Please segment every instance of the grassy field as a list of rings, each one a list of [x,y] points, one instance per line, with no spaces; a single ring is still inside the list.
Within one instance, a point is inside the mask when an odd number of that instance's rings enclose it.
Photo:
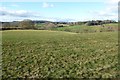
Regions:
[[[13,31],[15,30],[11,31],[3,31],[2,34],[2,44],[2,51],[3,49],[2,56],[3,63],[2,67],[3,73],[2,71],[3,76],[3,80],[5,78],[12,78],[10,77],[16,78],[21,77],[21,78],[25,77],[34,78],[41,78],[39,77],[46,78],[44,77],[59,78],[68,77],[68,78],[72,77],[73,78],[114,78],[118,77],[117,70],[117,61],[118,61],[117,57],[118,49],[117,51],[118,45],[118,36],[117,32],[105,32],[99,33],[101,32],[91,33],[75,33],[58,31],[33,30],[35,31],[29,30],[19,30]]]
[[[53,30],[62,31],[72,32],[81,33],[88,33],[101,32],[106,32],[117,31],[118,29],[118,24],[116,23],[112,23],[108,24],[105,24],[101,26],[101,25],[92,26],[82,25],[71,26],[67,27],[53,28]]]

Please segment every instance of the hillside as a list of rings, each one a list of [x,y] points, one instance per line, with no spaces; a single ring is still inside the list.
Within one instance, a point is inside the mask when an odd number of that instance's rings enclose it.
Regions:
[[[118,31],[118,23],[108,23],[110,24],[99,25],[89,26],[82,24],[84,25],[78,25],[70,26],[62,27],[54,28],[51,30],[64,31],[70,32],[81,33],[89,33],[102,32],[109,32]]]

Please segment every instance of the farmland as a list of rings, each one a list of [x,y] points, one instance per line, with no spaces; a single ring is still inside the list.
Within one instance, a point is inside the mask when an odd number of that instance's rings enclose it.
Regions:
[[[117,70],[117,61],[118,61],[117,57],[118,49],[117,51],[118,45],[118,35],[117,31],[113,32],[105,32],[85,33],[76,33],[59,31],[41,30],[10,30],[6,31],[2,31],[2,59],[3,60],[2,69],[3,79],[8,78],[26,78],[24,77],[33,78],[43,78],[47,77],[56,78],[61,78],[66,77],[71,78],[114,78],[118,77]]]
[[[54,28],[51,30],[64,31],[70,32],[81,33],[90,33],[99,32],[103,32],[116,31],[118,30],[118,24],[116,23],[112,23],[108,24],[105,24],[101,26],[101,25],[90,26],[84,25],[78,25],[66,27]]]

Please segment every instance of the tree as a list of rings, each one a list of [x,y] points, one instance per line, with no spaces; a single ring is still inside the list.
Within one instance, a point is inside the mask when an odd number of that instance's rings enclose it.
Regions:
[[[15,28],[16,26],[16,29],[19,25],[19,22],[17,21],[12,21],[14,22],[10,22],[10,26]]]
[[[86,24],[88,26],[89,26],[93,25],[92,21],[88,21]]]
[[[35,27],[33,22],[31,21],[33,20],[29,20],[28,19],[21,21],[20,20],[19,26],[25,29],[34,29]]]
[[[5,28],[9,28],[10,27],[10,23],[8,22],[2,22],[2,27]]]
[[[44,29],[49,29],[56,28],[58,26],[53,23],[47,22],[46,24],[45,22]]]

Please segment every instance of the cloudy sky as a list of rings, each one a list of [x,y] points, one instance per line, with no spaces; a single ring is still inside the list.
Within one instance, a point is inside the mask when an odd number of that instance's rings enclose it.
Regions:
[[[3,0],[5,1],[0,1],[0,21],[16,21],[26,19],[37,20],[41,20],[58,21],[78,21],[95,20],[104,20],[109,19],[118,21],[118,1],[120,0],[103,0],[90,1],[88,0],[80,1],[76,0],[78,1],[73,0],[64,2],[65,1],[54,1],[56,0],[50,1],[45,0],[39,1],[40,2],[33,0],[35,1],[29,0],[25,1],[19,0],[20,1],[14,0],[9,1],[7,0]]]

